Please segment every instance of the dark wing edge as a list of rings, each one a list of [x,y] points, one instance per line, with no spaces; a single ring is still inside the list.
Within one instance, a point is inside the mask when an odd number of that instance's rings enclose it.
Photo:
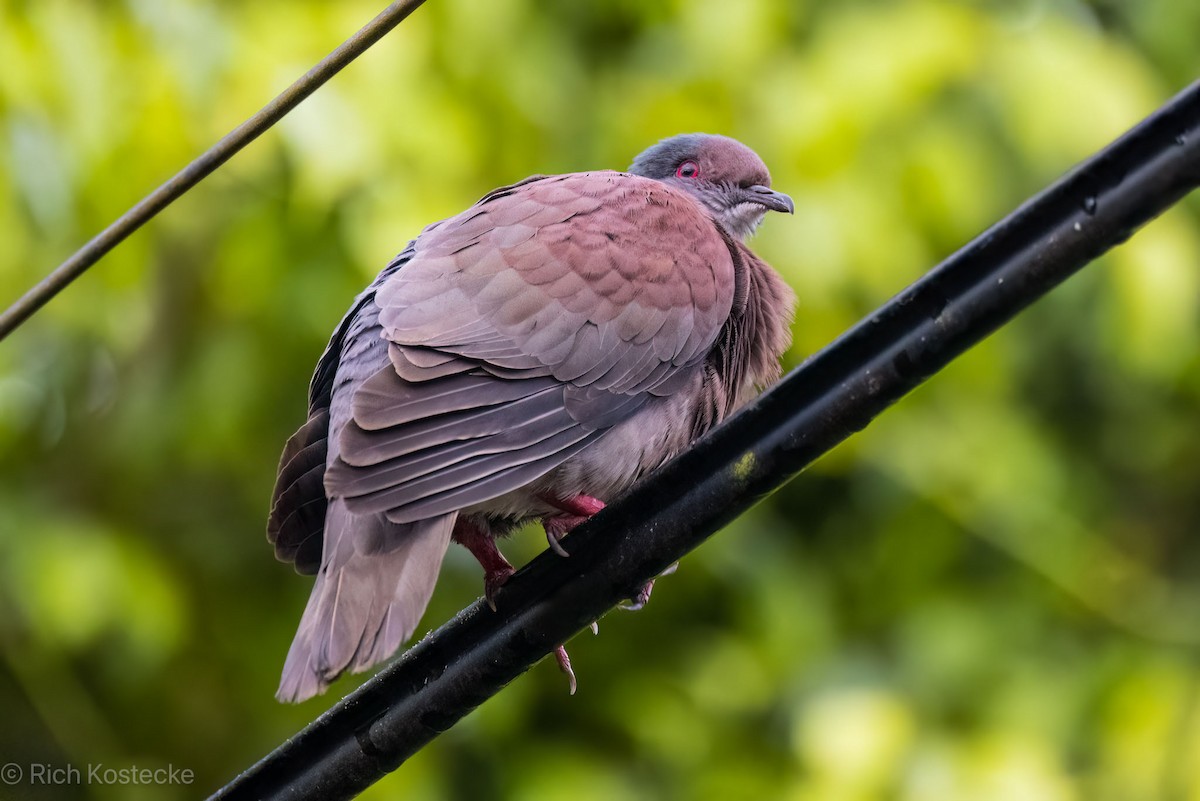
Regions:
[[[309,385],[308,400],[308,420],[287,440],[280,460],[277,477],[272,493],[267,528],[267,540],[274,546],[277,560],[293,563],[297,572],[306,575],[316,574],[320,566],[323,544],[323,533],[328,504],[324,484],[328,444],[329,410],[338,369],[355,321],[365,314],[376,315],[375,296],[379,286],[411,259],[414,253],[414,240],[386,266],[368,288],[357,297],[331,337],[319,360]]]

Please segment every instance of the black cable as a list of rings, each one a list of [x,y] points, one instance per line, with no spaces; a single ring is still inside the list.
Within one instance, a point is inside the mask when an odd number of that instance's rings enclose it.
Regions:
[[[564,539],[569,559],[545,552],[511,578],[499,594],[497,613],[477,601],[213,796],[217,799],[335,799],[352,797],[396,767],[524,671],[774,489],[869,422],[883,410],[1091,260],[1121,242],[1200,183],[1200,86],[1197,82],[1121,138],[1012,213],[802,365],[755,402]]]
[[[0,315],[0,340],[4,339],[46,303],[121,242],[267,130],[343,68],[373,45],[422,4],[425,0],[402,0],[393,3],[255,114],[194,160],[173,177],[161,185],[74,253]]]

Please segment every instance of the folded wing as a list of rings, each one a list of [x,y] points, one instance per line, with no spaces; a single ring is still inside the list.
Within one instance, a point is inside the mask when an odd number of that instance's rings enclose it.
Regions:
[[[599,172],[538,179],[498,191],[419,237],[410,262],[383,282],[375,296],[391,362],[365,381],[354,395],[352,421],[341,431],[340,454],[325,475],[325,487],[355,514],[384,513],[394,523],[410,523],[490,500],[530,483],[585,448],[656,397],[676,393],[701,366],[731,314],[739,264],[727,238],[695,200],[662,183],[621,173]]]

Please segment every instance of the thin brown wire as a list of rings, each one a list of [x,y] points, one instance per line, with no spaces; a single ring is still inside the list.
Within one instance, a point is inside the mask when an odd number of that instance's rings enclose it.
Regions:
[[[337,73],[388,33],[422,4],[425,0],[401,0],[393,3],[250,118],[241,124],[170,179],[161,185],[74,253],[0,315],[0,340],[4,339],[56,295],[130,235],[227,161],[231,157],[267,130]]]

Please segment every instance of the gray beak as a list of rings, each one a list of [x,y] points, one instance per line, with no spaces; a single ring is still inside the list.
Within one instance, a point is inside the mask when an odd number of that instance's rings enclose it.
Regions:
[[[754,185],[746,189],[746,199],[751,202],[758,203],[770,210],[794,214],[794,203],[788,195],[774,190],[768,187],[760,185]]]

